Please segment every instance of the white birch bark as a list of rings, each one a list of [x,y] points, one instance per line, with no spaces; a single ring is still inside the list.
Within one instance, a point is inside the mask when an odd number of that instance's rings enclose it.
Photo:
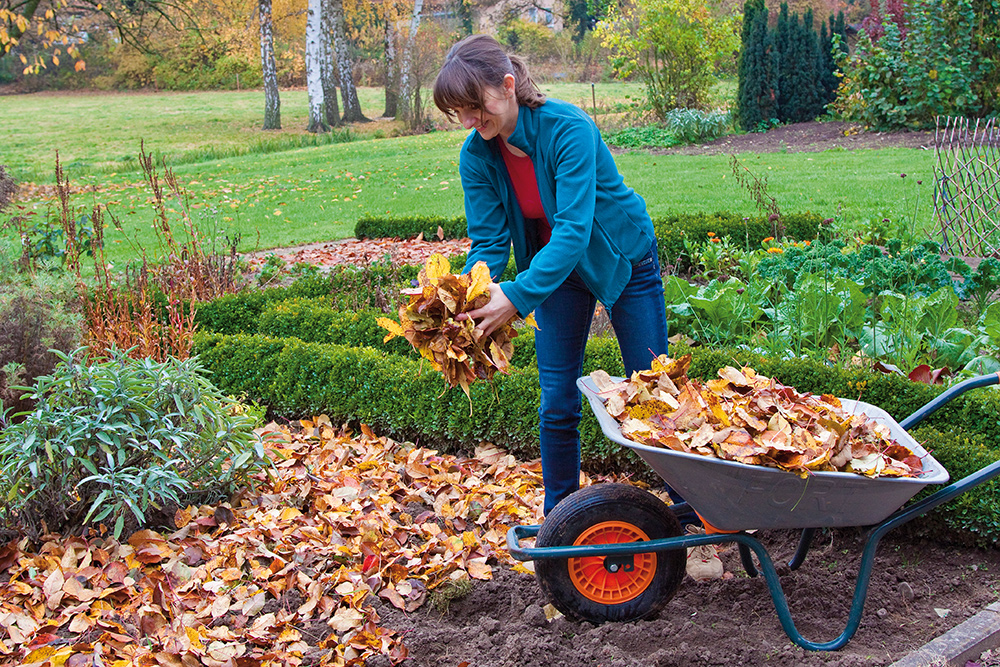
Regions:
[[[415,0],[408,33],[405,38],[400,59],[399,90],[399,117],[413,124],[418,120],[414,116],[414,96],[415,88],[412,67],[412,61],[416,35],[420,25],[423,0]]]
[[[399,95],[396,44],[397,39],[394,3],[389,0],[383,0],[385,27],[384,41],[385,55],[384,69],[385,73],[385,106],[384,117],[395,117],[398,112],[398,99]]]
[[[306,29],[305,60],[309,111],[308,132],[327,132],[329,128],[325,120],[325,104],[323,94],[321,67],[322,63],[322,48],[321,44],[322,34],[321,26],[322,10],[322,0],[309,0]]]
[[[273,45],[272,0],[260,0],[258,5],[260,28],[261,58],[265,99],[265,112],[263,130],[281,129],[280,112],[280,97],[277,79]]]

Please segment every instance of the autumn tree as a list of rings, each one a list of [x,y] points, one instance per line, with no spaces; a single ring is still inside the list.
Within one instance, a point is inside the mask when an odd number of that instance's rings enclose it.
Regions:
[[[599,23],[596,32],[603,45],[611,51],[611,64],[617,74],[624,77],[636,75],[646,83],[648,101],[656,115],[662,117],[671,109],[684,107],[701,108],[707,104],[709,90],[715,79],[715,64],[737,49],[735,18],[732,14],[722,12],[717,2],[704,2],[697,0],[645,0],[641,2],[633,1],[611,9],[607,19]]]
[[[419,120],[414,98],[419,82],[412,71],[417,32],[420,26],[423,7],[423,0],[414,0],[408,31],[400,36],[402,45],[399,62],[399,84],[398,117],[407,122],[413,127]]]
[[[0,59],[16,54],[21,59],[25,73],[36,73],[50,64],[59,65],[63,55],[74,60],[77,72],[85,68],[78,45],[84,38],[82,25],[98,20],[111,26],[121,43],[145,50],[145,37],[164,23],[174,28],[179,28],[178,20],[185,20],[189,25],[195,23],[182,0],[72,0],[7,0],[0,0]],[[38,37],[40,51],[33,53],[25,53],[21,43],[30,36]]]
[[[381,19],[383,23],[383,44],[384,52],[383,63],[385,102],[384,117],[395,117],[398,113],[399,85],[397,47],[397,32],[396,27],[400,10],[397,2],[393,0],[383,0],[382,6]]]
[[[332,42],[333,35],[332,14],[329,0],[323,0],[321,23],[323,39],[321,41],[321,77],[323,92],[326,123],[332,127],[340,126],[342,122],[340,117],[336,86],[337,73],[335,63]]]
[[[344,110],[343,121],[348,122],[368,122],[362,112],[356,86],[353,77],[353,64],[350,54],[348,40],[345,27],[344,8],[344,0],[329,0],[330,6],[330,19],[333,35],[334,56],[341,89]]]
[[[281,129],[280,112],[280,98],[277,80],[277,74],[274,56],[273,39],[272,6],[272,0],[259,0],[258,9],[259,14],[261,59],[265,98],[265,112],[263,130]]]

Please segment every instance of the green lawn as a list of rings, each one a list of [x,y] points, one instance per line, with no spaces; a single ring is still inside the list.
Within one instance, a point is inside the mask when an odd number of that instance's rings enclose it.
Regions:
[[[176,93],[46,93],[0,97],[0,159],[20,181],[46,182],[53,180],[55,153],[58,149],[64,169],[72,178],[94,171],[108,173],[134,169],[140,145],[144,140],[147,151],[162,155],[173,165],[244,153],[259,153],[329,142],[330,137],[307,134],[307,93],[302,90],[281,91],[282,131],[261,132],[259,128],[263,118],[263,92],[255,90]],[[641,85],[630,83],[596,84],[594,96],[600,109],[643,95]],[[592,108],[591,84],[565,84],[543,85],[545,93]],[[349,130],[354,137],[399,135],[403,127],[392,120],[353,125]],[[365,116],[376,120],[384,110],[384,94],[381,88],[360,88],[359,96]],[[447,128],[447,121],[428,100],[432,122]]]
[[[243,249],[270,248],[351,236],[356,219],[365,215],[459,215],[464,211],[457,171],[458,152],[465,132],[451,131],[286,149],[274,152],[249,151],[264,133],[254,129],[261,101],[260,92],[123,95],[34,95],[0,98],[0,107],[18,106],[19,132],[0,125],[4,161],[22,181],[18,166],[32,160],[30,170],[41,172],[58,148],[74,184],[88,187],[72,201],[86,211],[96,202],[107,203],[129,234],[146,247],[155,245],[149,194],[129,157],[138,151],[138,140],[145,137],[147,149],[173,157],[168,161],[190,196],[192,214],[200,226],[224,234],[241,234]],[[745,165],[768,183],[768,190],[784,211],[811,211],[855,225],[884,218],[914,220],[918,229],[932,228],[930,205],[933,155],[927,151],[907,149],[740,155]],[[638,150],[616,157],[625,178],[646,200],[653,217],[673,212],[734,211],[751,214],[757,209],[735,182],[726,156],[657,156]],[[283,92],[284,127],[304,127],[304,92]],[[589,84],[562,84],[545,87],[548,94],[578,101],[591,93]],[[120,233],[107,230],[111,260],[133,256],[133,251]],[[366,89],[362,99],[367,114],[381,113],[379,90]],[[605,96],[619,100],[639,89],[624,84],[610,84]],[[312,137],[298,129],[281,131],[291,141]],[[50,204],[37,198],[26,205],[41,215]],[[210,159],[212,154],[233,156]]]

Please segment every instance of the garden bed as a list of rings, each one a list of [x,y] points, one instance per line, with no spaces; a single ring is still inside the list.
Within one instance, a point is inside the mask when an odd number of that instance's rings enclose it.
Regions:
[[[934,133],[930,131],[880,132],[865,131],[856,123],[833,121],[825,122],[813,121],[804,123],[796,123],[780,126],[761,133],[730,134],[704,144],[683,145],[664,149],[652,149],[653,154],[673,154],[694,155],[790,152],[816,152],[834,149],[844,150],[894,148],[916,148],[931,149],[934,145]]]
[[[889,665],[996,601],[999,552],[957,548],[891,534],[879,547],[860,629],[846,647],[836,652],[808,652],[792,644],[781,628],[763,578],[746,578],[734,545],[722,553],[729,578],[700,584],[688,578],[656,620],[601,625],[546,618],[545,601],[533,577],[506,568],[495,571],[493,581],[477,582],[469,596],[453,602],[445,614],[428,607],[408,615],[384,603],[377,607],[383,624],[403,634],[410,656],[403,667],[452,664],[485,667],[605,665],[623,667],[657,667],[697,665]],[[812,552],[797,572],[779,568],[796,627],[811,641],[827,641],[838,635],[846,624],[863,542],[858,529],[817,532]],[[777,563],[788,561],[797,545],[798,532],[774,531],[759,535]],[[369,666],[389,665],[374,659]]]

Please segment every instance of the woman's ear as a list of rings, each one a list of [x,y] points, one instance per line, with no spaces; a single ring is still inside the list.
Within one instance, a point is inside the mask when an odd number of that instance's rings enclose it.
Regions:
[[[516,82],[513,74],[509,73],[504,76],[503,83],[504,94],[508,97],[515,95],[516,86]]]

